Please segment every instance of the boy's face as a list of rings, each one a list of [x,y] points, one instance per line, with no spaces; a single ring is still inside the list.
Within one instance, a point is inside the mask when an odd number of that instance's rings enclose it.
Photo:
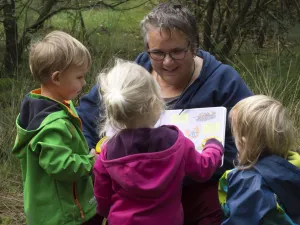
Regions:
[[[88,71],[88,68],[84,67],[81,67],[71,66],[59,74],[59,84],[58,89],[59,95],[62,100],[71,100],[78,96],[82,90],[83,86],[85,86],[86,82],[85,79],[85,75]]]

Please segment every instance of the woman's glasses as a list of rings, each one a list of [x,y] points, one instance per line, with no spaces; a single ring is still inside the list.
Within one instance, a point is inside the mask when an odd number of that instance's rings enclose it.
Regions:
[[[188,48],[182,49],[176,49],[170,52],[164,52],[157,50],[148,51],[149,56],[154,60],[161,61],[165,59],[166,55],[167,55],[174,60],[180,60],[184,58],[185,58],[186,54],[189,49],[190,45],[190,41],[187,47]]]

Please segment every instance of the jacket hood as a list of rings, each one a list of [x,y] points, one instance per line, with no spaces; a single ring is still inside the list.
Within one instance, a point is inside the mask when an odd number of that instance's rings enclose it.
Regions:
[[[197,53],[203,60],[203,65],[202,70],[199,77],[198,78],[200,81],[201,79],[203,83],[219,68],[222,64],[222,62],[218,61],[215,57],[208,52],[201,50],[200,49]]]
[[[296,167],[300,165],[300,155],[294,152],[290,152],[288,158],[290,162],[280,157],[272,155],[273,156],[267,156],[258,161],[254,168],[264,179],[268,185],[278,197],[285,208],[289,216],[296,221],[300,219],[299,214],[299,208],[294,206],[299,205],[300,201],[300,168]]]
[[[69,118],[67,114],[73,115],[73,117],[77,117],[76,111],[72,112],[72,108],[75,108],[70,101],[70,109],[66,106],[56,101],[40,95],[40,88],[29,93],[25,96],[21,105],[21,109],[19,114],[16,120],[17,131],[17,135],[14,146],[11,153],[15,154],[18,158],[23,158],[26,153],[23,149],[27,147],[32,139],[45,125],[50,123],[58,119]]]
[[[142,139],[133,141],[134,137],[128,140],[128,136],[119,135],[120,139],[125,138],[127,139],[119,142],[118,146],[114,147],[118,149],[125,149],[126,152],[132,152],[132,149],[139,149],[141,153],[134,154],[125,156],[117,159],[109,160],[106,159],[108,148],[104,146],[101,161],[113,180],[117,183],[130,195],[139,196],[145,198],[151,198],[160,196],[167,191],[168,187],[176,176],[181,164],[181,160],[183,159],[184,149],[184,136],[179,132],[172,146],[167,149],[161,151],[161,146],[166,144],[161,145],[159,144],[152,149],[151,152],[145,153],[145,149],[140,149],[141,146],[145,147],[144,143],[146,139]],[[159,135],[161,143],[169,140],[168,135]],[[149,139],[153,138],[150,133]],[[173,129],[177,129],[174,126]]]

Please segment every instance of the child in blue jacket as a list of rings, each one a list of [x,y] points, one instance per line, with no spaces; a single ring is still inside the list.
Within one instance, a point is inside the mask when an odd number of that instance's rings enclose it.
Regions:
[[[300,157],[298,153],[290,151],[293,147],[294,142],[295,130],[291,120],[282,104],[273,98],[262,95],[257,95],[242,100],[234,106],[230,114],[231,125],[233,134],[238,151],[237,162],[236,168],[230,171],[225,172],[220,180],[219,187],[219,197],[225,218],[222,225],[256,225],[260,224],[267,225],[275,224],[286,225],[300,224]]]

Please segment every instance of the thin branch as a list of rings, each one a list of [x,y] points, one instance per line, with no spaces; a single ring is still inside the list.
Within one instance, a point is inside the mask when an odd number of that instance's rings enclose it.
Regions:
[[[140,7],[144,5],[148,2],[150,2],[150,0],[146,0],[146,1],[138,5],[134,6],[130,8],[124,8],[120,9],[114,8],[114,10],[119,11],[125,11],[134,9]],[[119,5],[125,3],[125,2],[121,2],[123,3],[117,4]],[[115,7],[115,6],[116,5],[112,6]],[[129,1],[125,1],[127,2]]]
[[[220,19],[217,27],[216,34],[216,39],[215,37],[216,42],[220,42],[219,39],[223,30],[224,32],[226,28],[226,24],[228,19],[228,17],[226,21],[224,21],[224,16],[227,10],[227,15],[229,18],[228,14],[229,16],[229,11],[231,6],[231,2],[227,1],[226,3],[223,11],[220,15]],[[219,7],[220,7],[220,3],[219,5],[218,3]],[[219,1],[217,2],[219,3]]]
[[[6,7],[7,3],[5,4],[0,5],[0,11],[4,9]]]
[[[203,48],[208,51],[209,51],[212,46],[211,45],[211,35],[213,19],[216,4],[216,0],[209,0],[207,4],[208,4],[207,12],[206,13],[206,17],[204,21],[204,28],[203,37]]]
[[[271,17],[275,20],[281,25],[285,28],[286,28],[285,24],[279,19],[270,11],[268,10],[263,11],[265,12]]]
[[[119,5],[124,3],[126,2],[122,2],[114,5],[104,3],[103,1],[99,1],[92,5],[86,5],[78,7],[62,7],[49,13],[43,17],[39,19],[32,25],[26,29],[26,32],[32,32],[34,31],[46,20],[63,11],[68,11],[75,10],[73,11],[89,9],[100,6],[104,6],[111,9],[116,10],[114,7],[117,5]],[[150,0],[147,0],[147,1],[139,5],[138,7],[139,7],[149,1]],[[129,10],[134,8],[138,6],[136,6],[135,7],[128,9],[123,9],[125,10]]]
[[[33,24],[26,29],[26,32],[32,32],[36,30],[40,25],[44,23],[44,21],[63,11],[71,11],[71,10],[75,11],[79,10],[88,9],[98,6],[107,6],[107,5],[102,2],[103,1],[99,1],[96,3],[92,5],[94,6],[88,5],[86,5],[78,7],[62,7],[47,14],[44,17],[40,18]],[[109,4],[108,6],[109,7]]]
[[[128,2],[129,1],[125,0],[114,4],[112,4],[109,6],[114,8],[118,6]]]
[[[225,36],[226,42],[223,46],[221,50],[221,52],[223,55],[224,56],[228,56],[229,53],[232,48],[233,44],[235,40],[235,35],[236,37],[237,30],[239,23],[243,22],[248,11],[251,6],[252,2],[251,0],[247,0],[242,8],[241,12],[240,12],[236,18],[230,25],[228,30],[227,31]]]
[[[28,10],[29,6],[31,9],[30,4],[31,4],[33,0],[28,0],[26,3],[21,5],[22,6],[24,6],[20,11],[18,14],[20,15],[16,17],[16,20],[18,20],[22,14],[26,7]]]
[[[238,54],[239,54],[239,52],[241,48],[243,45],[244,41],[245,41],[247,36],[250,31],[250,28],[248,28],[244,33],[242,36],[242,38],[238,45],[237,49],[233,55]]]

